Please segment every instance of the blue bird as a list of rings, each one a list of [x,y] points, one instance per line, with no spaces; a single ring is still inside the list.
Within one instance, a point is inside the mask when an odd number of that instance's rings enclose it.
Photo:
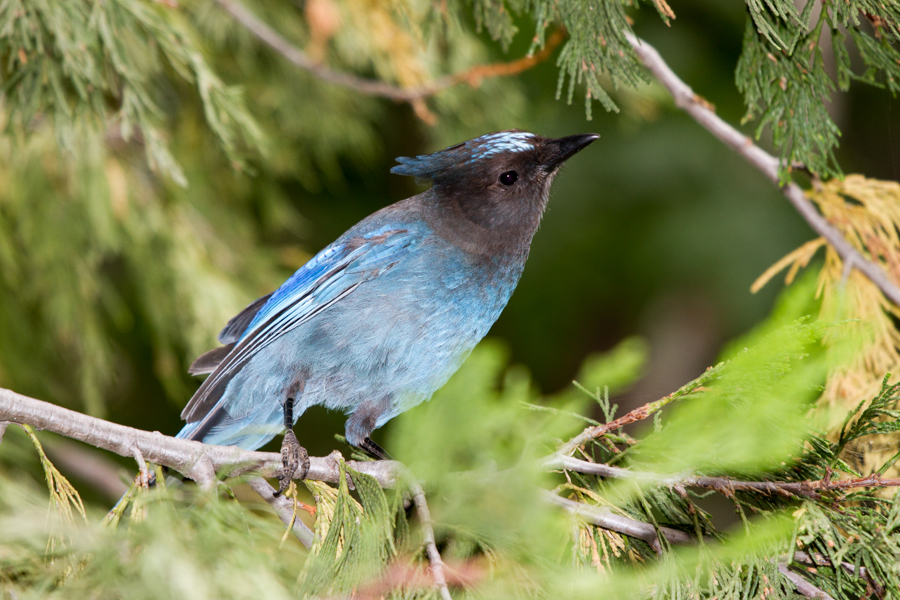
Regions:
[[[388,456],[370,437],[371,433],[399,414],[429,399],[452,375],[497,319],[517,285],[549,195],[550,186],[562,163],[600,137],[592,133],[553,139],[518,130],[488,134],[428,155],[401,158],[390,172],[432,182],[431,189],[378,211],[359,222],[302,267],[276,291],[255,301],[228,322],[217,338],[224,345],[202,355],[191,365],[190,374],[209,374],[180,415],[188,422],[176,437],[255,450],[280,433],[293,437],[292,426],[308,407],[318,405],[347,414],[346,441],[380,459]],[[292,467],[286,459],[284,478],[291,478],[298,462],[295,457]]]

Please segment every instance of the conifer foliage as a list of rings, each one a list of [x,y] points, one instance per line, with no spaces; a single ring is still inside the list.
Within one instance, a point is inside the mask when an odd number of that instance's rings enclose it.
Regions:
[[[391,478],[381,480],[366,471],[366,457],[334,455],[335,479],[298,482],[288,492],[287,528],[247,487],[260,485],[254,474],[181,485],[135,452],[143,474],[114,511],[67,480],[54,462],[56,439],[29,426],[4,423],[0,393],[0,598],[514,598],[900,599],[900,382],[900,308],[822,237],[805,243],[760,276],[754,291],[787,267],[787,286],[770,316],[736,341],[697,380],[628,412],[609,400],[646,374],[648,347],[636,338],[584,360],[575,385],[541,396],[523,368],[509,365],[508,349],[495,341],[482,344],[434,400],[398,418],[390,431]],[[345,189],[344,165],[377,163],[384,129],[406,105],[433,142],[458,141],[459,133],[526,114],[529,100],[514,76],[550,55],[558,41],[556,97],[583,94],[588,119],[595,99],[609,112],[657,94],[632,40],[642,21],[657,19],[677,29],[678,17],[666,0],[487,0],[432,2],[172,0],[11,0],[0,3],[0,385],[99,417],[122,407],[122,389],[146,389],[157,403],[179,405],[191,394],[182,366],[211,343],[218,327],[252,298],[265,293],[310,256],[289,244],[309,228],[285,189],[325,193]],[[900,185],[842,172],[835,155],[841,133],[824,103],[858,83],[900,92],[900,4],[895,0],[746,0],[747,19],[734,79],[758,138],[770,131],[783,185],[804,172],[808,199],[862,257],[900,283]],[[515,47],[528,50],[525,59],[494,61]],[[825,260],[801,275],[822,247]]]

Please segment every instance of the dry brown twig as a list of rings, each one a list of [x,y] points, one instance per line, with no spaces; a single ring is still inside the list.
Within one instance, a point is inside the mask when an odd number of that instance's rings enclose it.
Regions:
[[[583,432],[562,445],[551,458],[558,456],[569,456],[588,441],[601,437],[632,423],[648,418],[672,402],[694,393],[705,391],[703,383],[713,376],[723,366],[721,364],[714,367],[709,367],[703,376],[683,386],[674,392],[660,399],[638,407],[621,417],[607,423],[586,428]]]
[[[511,62],[475,66],[463,72],[442,77],[432,82],[415,87],[404,88],[381,81],[366,79],[331,69],[318,62],[283,37],[236,0],[215,0],[237,21],[264,43],[294,64],[324,81],[370,95],[401,102],[416,103],[462,83],[477,87],[483,79],[515,75],[533,67],[548,58],[556,47],[565,39],[565,31],[561,28],[549,36],[543,48],[534,54]]]

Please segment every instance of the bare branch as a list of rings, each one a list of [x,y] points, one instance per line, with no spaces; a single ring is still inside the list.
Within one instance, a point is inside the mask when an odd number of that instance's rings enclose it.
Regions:
[[[589,522],[603,528],[646,541],[657,553],[661,552],[661,546],[659,540],[659,533],[670,543],[677,544],[690,544],[696,541],[692,536],[681,531],[665,527],[659,527],[658,531],[653,525],[624,516],[613,513],[610,508],[590,506],[582,503],[563,498],[549,491],[542,491],[542,496],[547,502],[559,506]]]
[[[823,491],[842,491],[855,488],[870,487],[900,487],[900,478],[883,478],[877,475],[839,480],[826,479],[813,481],[792,482],[772,481],[741,481],[725,477],[703,476],[666,476],[654,473],[635,471],[599,463],[594,463],[572,457],[555,454],[543,460],[542,465],[545,469],[556,470],[566,470],[612,478],[633,480],[668,486],[687,486],[711,489],[729,496],[736,491],[744,491],[775,494],[787,496],[803,496],[818,499]]]
[[[846,240],[838,229],[825,218],[806,197],[803,191],[796,183],[790,182],[782,185],[779,175],[779,160],[754,144],[752,140],[717,116],[707,101],[698,95],[672,71],[657,51],[650,44],[625,31],[626,37],[643,63],[663,86],[670,92],[677,106],[689,114],[703,127],[750,162],[778,187],[813,230],[825,238],[845,263],[860,271],[878,287],[886,297],[900,307],[900,290],[877,264],[867,259]]]
[[[535,54],[511,62],[476,66],[464,72],[445,76],[427,84],[411,88],[404,88],[380,81],[361,78],[330,69],[313,59],[300,49],[292,44],[236,0],[215,0],[242,25],[263,42],[297,66],[311,73],[324,81],[366,94],[403,102],[413,103],[462,83],[468,83],[475,87],[485,78],[514,75],[526,70],[548,58],[565,37],[564,29],[558,30],[549,37],[543,49]]]
[[[439,592],[442,600],[452,600],[447,583],[444,571],[444,564],[436,545],[433,527],[433,522],[427,504],[423,488],[416,480],[410,477],[409,485],[421,524],[425,546],[435,586]]]
[[[815,586],[798,574],[792,571],[784,564],[778,564],[778,571],[793,584],[798,593],[806,597],[821,600],[834,600],[834,598],[822,590]]]
[[[145,488],[149,487],[150,478],[150,474],[145,460],[139,448],[135,446],[132,450],[133,457],[134,457],[139,469],[139,474],[141,486]]]
[[[820,566],[834,566],[833,562],[823,554],[817,553],[810,554],[802,551],[796,551],[793,556],[794,562]],[[863,578],[868,579],[868,571],[866,567],[861,566],[857,568],[854,564],[843,560],[840,564],[843,569],[849,574]]]
[[[216,474],[230,478],[251,473],[263,476],[273,476],[281,471],[281,454],[248,451],[232,446],[216,446],[166,436],[158,432],[148,432],[112,423],[0,388],[0,421],[31,425],[37,429],[50,431],[126,457],[133,458],[135,449],[139,450],[146,461],[171,468],[204,486],[215,486]],[[393,461],[347,462],[353,470],[372,476],[384,487],[394,487],[398,479],[398,464]],[[335,483],[339,479],[338,464],[334,457],[310,457],[310,468],[306,479]]]
[[[248,480],[248,485],[262,497],[273,509],[285,525],[291,526],[294,534],[307,549],[311,548],[315,536],[312,530],[296,517],[294,511],[293,501],[283,495],[275,496],[275,490],[263,477],[253,477]]]

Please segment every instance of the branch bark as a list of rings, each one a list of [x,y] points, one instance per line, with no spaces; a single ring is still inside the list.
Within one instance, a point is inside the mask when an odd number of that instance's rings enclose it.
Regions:
[[[729,496],[736,491],[743,491],[790,496],[802,496],[818,499],[822,491],[842,491],[855,488],[868,487],[900,487],[900,478],[883,478],[877,475],[839,480],[821,480],[794,482],[768,481],[746,481],[736,480],[726,477],[704,476],[666,476],[654,473],[630,470],[599,463],[594,463],[572,457],[555,454],[542,461],[544,469],[567,470],[581,473],[675,487],[695,487],[711,489]]]
[[[834,567],[835,563],[823,554],[815,553],[811,554],[801,551],[796,551],[793,556],[793,562],[819,566],[829,566]],[[848,574],[863,578],[868,580],[868,571],[866,567],[861,566],[857,568],[854,564],[843,560],[840,565]]]
[[[437,548],[433,527],[433,523],[423,489],[420,483],[410,477],[409,487],[412,494],[417,513],[421,522],[425,547],[429,562],[435,586],[438,590],[442,600],[452,600],[447,583],[444,569],[445,565]]]
[[[132,459],[137,449],[146,461],[168,467],[205,486],[215,485],[216,475],[234,477],[251,473],[267,477],[281,473],[281,454],[248,451],[232,446],[217,446],[166,436],[158,432],[148,432],[112,423],[0,388],[0,421],[31,425],[37,429],[50,431]],[[395,461],[347,462],[353,470],[372,476],[384,487],[394,487],[398,480],[398,465]],[[339,471],[335,457],[310,457],[310,470],[305,478],[333,483],[338,481]]]
[[[792,571],[784,564],[778,564],[778,571],[793,584],[798,593],[806,597],[821,600],[834,600],[834,598],[822,590],[815,586],[798,574]]]
[[[697,94],[673,72],[657,51],[650,44],[625,31],[626,37],[643,63],[654,76],[671,94],[677,106],[689,114],[701,125],[721,141],[745,158],[777,186],[814,231],[826,239],[845,264],[857,269],[875,284],[895,305],[900,306],[900,289],[877,264],[867,259],[848,242],[839,231],[818,211],[799,186],[793,182],[782,184],[779,174],[780,161],[753,143],[753,141],[716,115],[709,103]]]
[[[671,544],[690,544],[696,541],[692,536],[681,531],[665,527],[659,527],[658,531],[653,525],[614,513],[608,508],[591,506],[578,502],[563,498],[549,491],[542,491],[542,497],[549,503],[561,507],[587,521],[605,529],[618,532],[628,536],[646,541],[659,554],[662,550],[659,538],[659,533]]]
[[[254,477],[248,480],[248,485],[262,497],[275,511],[284,524],[291,527],[294,534],[308,550],[311,547],[315,537],[313,531],[294,515],[293,501],[283,495],[275,496],[275,490],[263,477]]]

